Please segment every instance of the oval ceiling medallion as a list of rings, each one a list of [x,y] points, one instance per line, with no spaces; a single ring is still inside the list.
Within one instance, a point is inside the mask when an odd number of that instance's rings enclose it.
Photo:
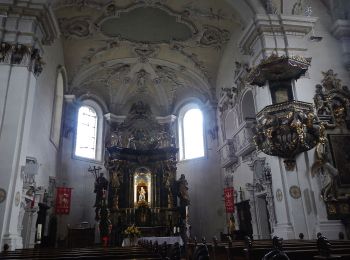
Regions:
[[[148,7],[141,7],[132,10],[126,13],[120,13],[119,17],[114,16],[107,19],[100,24],[101,32],[109,37],[120,37],[127,40],[135,42],[160,43],[165,42],[169,42],[173,40],[183,41],[191,38],[196,29],[189,22],[178,19],[178,15],[174,15],[158,8]]]

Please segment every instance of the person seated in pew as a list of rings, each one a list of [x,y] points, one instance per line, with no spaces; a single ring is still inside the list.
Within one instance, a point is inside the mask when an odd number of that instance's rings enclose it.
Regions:
[[[3,247],[3,253],[7,253],[9,250],[9,245],[5,243]]]

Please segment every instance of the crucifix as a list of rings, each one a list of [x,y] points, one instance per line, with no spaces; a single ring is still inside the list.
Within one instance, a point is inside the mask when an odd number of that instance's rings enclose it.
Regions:
[[[88,171],[89,172],[93,174],[95,178],[95,180],[98,178],[100,170],[102,169],[99,165],[98,167],[94,166],[92,168],[90,164]]]

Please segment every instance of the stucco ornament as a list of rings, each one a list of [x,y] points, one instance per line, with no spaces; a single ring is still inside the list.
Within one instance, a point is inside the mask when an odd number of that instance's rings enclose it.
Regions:
[[[216,27],[208,25],[206,25],[205,24],[203,33],[199,43],[204,46],[215,46],[215,47],[220,49],[222,45],[228,42],[230,37],[230,32],[226,30],[222,30]]]
[[[89,17],[75,17],[70,19],[66,18],[63,18],[59,19],[59,22],[62,33],[66,38],[76,37],[77,38],[84,38],[88,37],[91,33],[90,29],[90,25],[91,21]]]
[[[4,202],[6,198],[6,191],[4,189],[0,188],[0,203]]]
[[[21,195],[19,191],[17,191],[15,197],[15,206],[18,206],[20,202],[21,198]]]
[[[240,25],[234,8],[224,0],[216,1],[214,5],[210,0],[196,1],[187,0],[181,1],[151,0],[96,1],[92,0],[63,0],[52,3],[62,32],[70,82],[70,93],[80,95],[88,91],[102,99],[111,108],[113,113],[124,107],[126,103],[132,103],[136,100],[134,94],[157,98],[156,102],[150,103],[161,113],[168,114],[178,97],[188,93],[198,95],[205,100],[215,101],[215,82],[219,60],[218,51],[223,49],[227,43],[234,27]],[[123,64],[120,71],[114,71],[114,64]],[[145,73],[137,73],[143,70]]]
[[[290,187],[289,192],[291,197],[295,199],[299,199],[301,196],[301,191],[299,187],[294,185]]]
[[[26,66],[35,76],[39,76],[43,70],[44,62],[41,55],[40,51],[32,46],[28,45],[3,42],[0,45],[0,64],[9,64],[22,66]]]
[[[281,202],[283,199],[283,194],[281,190],[282,189],[277,189],[276,192],[276,197],[277,201]]]

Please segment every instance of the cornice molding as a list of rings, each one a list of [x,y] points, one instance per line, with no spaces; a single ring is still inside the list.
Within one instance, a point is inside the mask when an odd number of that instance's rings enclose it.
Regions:
[[[44,45],[51,45],[55,39],[59,37],[60,32],[58,24],[54,15],[50,7],[43,3],[23,3],[19,2],[15,4],[6,4],[0,3],[0,14],[6,14],[7,17],[13,16],[26,17],[33,17],[37,20],[41,30],[41,34],[37,35],[37,36],[41,41]]]

